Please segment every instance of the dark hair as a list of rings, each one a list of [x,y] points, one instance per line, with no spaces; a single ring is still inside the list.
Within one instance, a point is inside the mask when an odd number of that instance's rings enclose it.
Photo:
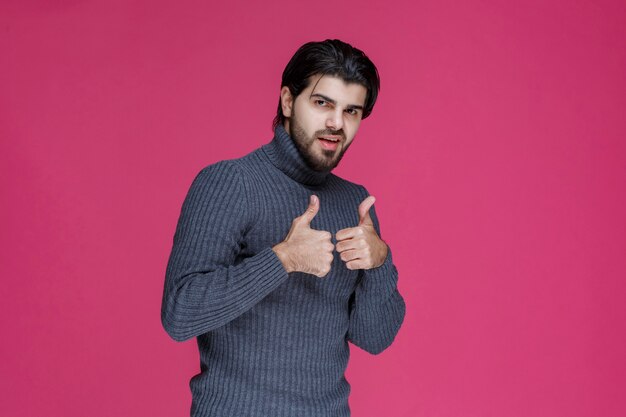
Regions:
[[[285,68],[282,77],[281,88],[287,85],[294,99],[309,85],[310,77],[317,74],[335,76],[348,83],[357,83],[363,85],[367,91],[362,119],[368,117],[373,109],[380,87],[380,82],[377,69],[370,59],[360,50],[342,41],[329,39],[321,42],[310,42],[303,45],[297,50]],[[281,101],[279,97],[277,114],[273,122],[274,129],[285,120],[282,110]]]

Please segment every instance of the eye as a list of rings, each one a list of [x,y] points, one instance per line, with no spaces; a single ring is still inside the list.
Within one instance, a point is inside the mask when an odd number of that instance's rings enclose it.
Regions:
[[[318,106],[323,107],[327,105],[327,104],[326,100],[321,99],[317,99],[313,102]]]
[[[349,108],[345,110],[349,115],[354,116],[358,115],[359,111],[357,109],[353,108]]]

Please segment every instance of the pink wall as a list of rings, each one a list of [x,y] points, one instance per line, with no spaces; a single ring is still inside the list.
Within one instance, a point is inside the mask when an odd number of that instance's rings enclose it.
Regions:
[[[305,41],[337,36],[365,50],[378,66],[383,80],[380,100],[337,173],[367,186],[375,196],[385,238],[393,250],[409,312],[394,346],[378,357],[353,349],[348,377],[353,386],[351,405],[355,417],[406,416],[626,416],[625,385],[626,293],[626,7],[623,1],[441,1],[300,3],[292,1],[228,2],[104,1],[12,1],[0,3],[0,274],[1,278],[0,411],[1,416],[187,416],[190,399],[188,380],[198,369],[195,343],[173,343],[161,328],[159,316],[165,266],[182,200],[197,170],[210,163],[244,154],[269,140],[282,69],[296,48]]]

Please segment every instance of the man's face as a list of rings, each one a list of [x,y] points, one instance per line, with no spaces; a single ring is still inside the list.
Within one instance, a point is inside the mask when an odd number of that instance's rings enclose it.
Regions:
[[[294,141],[300,153],[310,167],[317,171],[329,171],[336,167],[354,138],[361,122],[367,91],[365,87],[359,84],[353,83],[348,84],[338,77],[316,75],[311,77],[309,86],[305,89],[294,99],[286,86],[282,88],[281,93],[283,113],[286,117],[285,128]]]

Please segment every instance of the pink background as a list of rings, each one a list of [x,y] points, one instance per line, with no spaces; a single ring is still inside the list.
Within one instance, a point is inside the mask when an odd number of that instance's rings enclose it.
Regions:
[[[1,312],[0,411],[1,416],[185,416],[191,403],[187,380],[199,370],[195,342],[175,343],[160,326],[160,306],[165,267],[181,203],[196,172],[219,159],[238,157],[269,141],[283,67],[303,42],[337,36],[363,49],[378,66],[382,79],[381,95],[371,119],[367,119],[337,173],[366,186],[375,197],[384,237],[390,243],[400,275],[400,289],[408,304],[406,321],[393,347],[376,357],[353,348],[348,378],[352,385],[351,406],[355,417],[406,416],[625,416],[626,273],[626,7],[624,1],[479,1],[241,2],[117,0],[7,1],[0,2],[0,240]]]

